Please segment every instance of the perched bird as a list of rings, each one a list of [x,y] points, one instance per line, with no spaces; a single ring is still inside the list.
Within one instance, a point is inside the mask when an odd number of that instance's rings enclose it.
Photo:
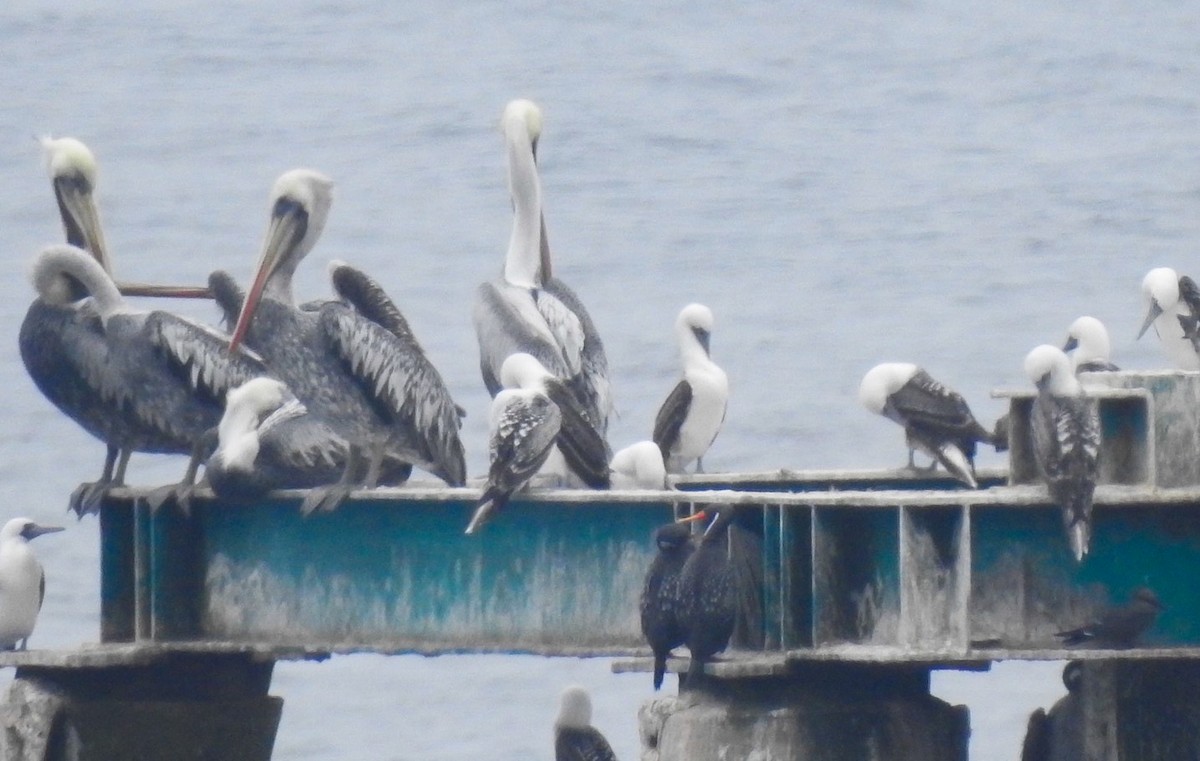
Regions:
[[[328,273],[339,299],[298,307],[293,296],[292,277],[298,265],[314,246],[326,222],[332,199],[332,180],[314,171],[299,168],[282,174],[272,189],[270,222],[254,280],[245,297],[230,343],[236,347],[243,342],[262,355],[272,375],[284,382],[309,411],[320,418],[348,443],[349,451],[343,477],[335,484],[312,490],[302,503],[302,511],[336,508],[356,486],[371,488],[378,483],[386,457],[406,460],[456,487],[466,483],[465,455],[459,437],[460,411],[398,309],[373,279],[342,262],[331,262]]]
[[[1152,626],[1163,606],[1154,592],[1146,587],[1139,587],[1134,592],[1128,604],[1107,609],[1095,620],[1081,627],[1056,633],[1066,647],[1086,646],[1099,648],[1130,648],[1135,646],[1142,634]],[[1064,684],[1068,677],[1064,670]]]
[[[1070,361],[1060,349],[1049,345],[1039,345],[1028,354],[1024,363],[1026,373],[1039,389],[1030,413],[1030,428],[1034,454],[1040,471],[1048,486],[1051,498],[1062,508],[1064,524],[1075,559],[1080,562],[1089,551],[1093,494],[1097,477],[1101,434],[1098,406],[1095,400],[1088,397],[1070,367]]]
[[[737,613],[737,589],[736,572],[729,558],[728,529],[735,516],[736,506],[722,505],[715,510],[715,517],[702,535],[698,546],[686,561],[680,573],[679,584],[680,601],[686,633],[685,642],[690,651],[689,680],[702,675],[704,664],[727,647],[736,623]],[[705,520],[714,514],[712,510],[704,510],[683,521]]]
[[[553,276],[542,205],[542,196],[536,161],[536,150],[542,127],[542,114],[537,105],[525,99],[508,102],[501,120],[508,159],[508,183],[513,207],[514,221],[501,277],[482,283],[477,292],[472,314],[479,345],[481,372],[488,391],[494,397],[502,387],[500,368],[510,354],[521,352],[533,355],[550,373],[566,382],[581,399],[587,418],[603,437],[606,433],[613,406],[605,349],[593,322],[577,295],[560,279]]]
[[[1091,316],[1081,316],[1071,324],[1063,350],[1070,358],[1073,372],[1077,374],[1083,372],[1119,371],[1118,367],[1110,361],[1110,342],[1108,333],[1102,322]]]
[[[653,441],[641,441],[624,448],[613,455],[610,464],[612,489],[627,489],[631,490],[646,489],[660,490],[667,488],[667,475],[661,451]]]
[[[555,722],[555,761],[616,761],[615,754],[605,737],[591,724],[592,708],[589,694],[582,686],[569,686],[561,694],[559,714]]]
[[[1143,279],[1141,290],[1147,309],[1146,315],[1137,337],[1141,337],[1153,324],[1162,343],[1164,350],[1176,368],[1186,370],[1200,370],[1200,349],[1197,345],[1196,326],[1200,316],[1200,289],[1190,277],[1178,275],[1172,268],[1153,268]]]
[[[33,630],[44,599],[45,591],[45,578],[43,569],[29,545],[29,541],[43,534],[62,531],[63,527],[38,525],[28,518],[21,517],[9,520],[0,531],[0,650],[27,649],[28,638]]]
[[[656,529],[654,537],[658,551],[645,577],[639,603],[641,629],[654,654],[654,670],[653,683],[656,691],[660,688],[665,674],[666,660],[672,649],[685,643],[687,633],[685,623],[679,584],[683,567],[695,549],[689,524],[674,522]]]
[[[934,379],[917,365],[909,363],[882,363],[869,370],[862,379],[859,390],[859,400],[868,410],[892,420],[904,428],[909,451],[908,468],[914,468],[914,451],[919,449],[934,459],[932,467],[940,463],[952,476],[971,488],[977,488],[974,466],[977,442],[987,443],[1000,450],[1007,445],[1000,435],[990,433],[976,420],[963,397]]]
[[[697,472],[702,472],[702,458],[718,435],[725,417],[729,393],[727,374],[710,358],[710,345],[713,317],[711,310],[704,305],[692,303],[684,307],[676,319],[675,330],[679,344],[683,376],[657,411],[652,438],[660,448],[668,473],[682,473],[693,460],[697,463]]]

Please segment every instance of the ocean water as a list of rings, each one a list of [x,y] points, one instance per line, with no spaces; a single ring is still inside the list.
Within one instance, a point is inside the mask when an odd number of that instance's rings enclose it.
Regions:
[[[280,4],[147,0],[122,3],[10,0],[0,8],[0,228],[8,277],[0,279],[1,495],[4,514],[60,522],[72,487],[99,474],[104,450],[39,397],[17,357],[16,332],[32,293],[24,271],[40,246],[63,237],[34,135],[72,135],[89,143],[101,164],[99,198],[117,273],[130,279],[200,283],[214,267],[248,277],[265,227],[268,189],[277,174],[296,166],[316,167],[335,178],[337,196],[325,235],[298,275],[301,296],[324,295],[323,263],[336,256],[367,269],[386,285],[468,414],[463,433],[472,474],[485,469],[486,409],[469,312],[473,288],[500,268],[511,220],[497,119],[509,98],[530,97],[543,107],[545,127],[539,153],[548,226],[557,270],[586,302],[608,348],[618,411],[609,437],[616,448],[648,436],[656,409],[678,374],[671,322],[686,302],[706,302],[716,314],[713,350],[734,388],[726,425],[705,462],[710,470],[892,466],[905,458],[900,431],[857,406],[857,381],[876,361],[912,360],[964,394],[983,420],[1003,411],[990,390],[1024,384],[1020,360],[1037,343],[1059,343],[1073,318],[1090,313],[1108,324],[1119,365],[1162,367],[1158,346],[1133,340],[1141,317],[1139,279],[1152,266],[1192,267],[1200,234],[1200,10],[1160,0],[1041,1],[863,0],[820,4],[681,2],[395,4],[372,0]],[[273,691],[286,699],[277,759],[551,759],[551,725],[560,688],[574,681],[592,689],[599,725],[624,759],[637,758],[636,708],[651,692],[646,675],[611,675],[607,661],[496,656],[352,657],[277,667]],[[935,692],[972,708],[974,760],[1015,759],[1028,711],[1061,695],[1057,664],[1008,663],[984,673],[934,675]],[[48,596],[33,646],[65,648],[98,638],[97,525],[91,517],[37,543],[48,577]],[[179,478],[179,458],[138,456],[129,469],[132,483],[150,485]],[[212,306],[189,305],[190,314],[216,320]]]

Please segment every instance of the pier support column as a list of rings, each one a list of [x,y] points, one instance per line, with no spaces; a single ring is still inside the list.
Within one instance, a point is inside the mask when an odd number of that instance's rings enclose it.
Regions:
[[[702,685],[684,686],[678,697],[658,698],[643,704],[639,717],[643,761],[705,761],[721,759],[752,759],[756,761],[966,761],[969,732],[969,715],[966,707],[950,705],[930,695],[928,670],[852,664],[807,664],[784,676],[726,679],[704,678]]]

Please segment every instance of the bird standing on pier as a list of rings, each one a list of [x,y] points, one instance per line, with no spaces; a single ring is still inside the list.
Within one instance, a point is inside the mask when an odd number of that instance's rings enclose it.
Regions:
[[[689,523],[673,522],[657,529],[654,536],[658,551],[646,575],[639,602],[641,630],[652,650],[654,658],[653,686],[656,691],[662,686],[666,668],[666,661],[672,649],[685,643],[687,634],[680,590],[680,581],[682,570],[695,549]]]
[[[704,664],[717,653],[724,651],[733,633],[737,616],[737,582],[735,569],[729,557],[728,529],[735,516],[736,506],[722,505],[715,509],[715,517],[702,535],[698,546],[686,561],[680,573],[679,584],[680,601],[686,633],[685,642],[690,652],[688,680],[703,674]],[[706,520],[714,513],[706,509],[682,521]]]
[[[1083,645],[1100,648],[1130,648],[1135,646],[1140,638],[1153,624],[1164,607],[1154,592],[1147,587],[1138,587],[1127,605],[1108,608],[1095,620],[1081,627],[1056,633],[1066,647],[1074,647]]]
[[[378,483],[385,457],[404,459],[457,487],[465,483],[465,457],[459,436],[460,414],[440,376],[425,355],[398,309],[373,279],[342,262],[331,262],[328,272],[339,300],[323,301],[306,310],[296,306],[291,277],[323,231],[332,199],[332,180],[312,170],[300,169],[283,173],[272,189],[270,222],[254,280],[245,297],[231,341],[235,347],[243,341],[262,355],[272,374],[283,381],[309,411],[331,427],[350,446],[346,465],[339,483],[312,490],[301,505],[304,512],[337,507],[356,486],[371,488]]]
[[[575,293],[553,273],[544,219],[540,181],[537,170],[536,149],[542,126],[541,110],[529,100],[515,100],[508,103],[501,118],[508,159],[508,183],[515,217],[501,277],[480,284],[473,309],[473,320],[479,344],[481,370],[487,390],[493,397],[501,390],[500,369],[507,356],[521,351],[535,356],[550,373],[566,382],[582,401],[588,419],[602,436],[606,435],[612,403],[607,360],[601,339],[588,313]]]
[[[591,725],[592,707],[589,693],[581,686],[570,686],[564,690],[561,696],[559,714],[555,722],[555,761],[616,761],[616,756],[610,745],[601,732]]]
[[[1081,316],[1074,321],[1068,331],[1067,339],[1062,350],[1067,353],[1071,361],[1073,372],[1077,374],[1084,372],[1112,372],[1120,369],[1110,361],[1110,341],[1108,332],[1100,320],[1089,316]]]
[[[652,438],[660,449],[668,473],[681,473],[695,460],[697,473],[703,471],[702,458],[718,435],[725,417],[729,391],[727,375],[711,358],[710,349],[713,315],[709,307],[694,303],[683,307],[676,320],[675,329],[679,345],[683,376],[662,404],[656,415]]]
[[[869,370],[861,380],[858,399],[868,410],[892,420],[904,428],[908,450],[908,468],[915,468],[914,451],[919,450],[933,458],[932,468],[940,464],[959,481],[972,488],[977,488],[974,467],[977,441],[1002,449],[1007,444],[997,435],[989,432],[976,420],[963,397],[932,378],[926,371],[912,363],[882,363]]]
[[[1095,400],[1086,396],[1082,387],[1071,370],[1070,361],[1061,350],[1053,346],[1040,345],[1027,354],[1024,364],[1026,374],[1037,386],[1038,392],[1031,409],[1029,422],[1035,459],[1048,486],[1051,498],[1062,508],[1064,524],[1075,560],[1082,561],[1090,546],[1092,502],[1097,475],[1101,435],[1098,408]]]
[[[1200,370],[1200,339],[1197,335],[1197,324],[1200,319],[1200,289],[1190,277],[1178,275],[1174,269],[1164,267],[1152,269],[1143,279],[1141,290],[1148,311],[1137,335],[1139,339],[1153,325],[1162,343],[1164,350],[1176,368],[1186,370]]]
[[[610,464],[612,489],[649,490],[660,490],[668,488],[667,475],[661,451],[654,441],[641,441],[624,448],[613,455]]]
[[[29,541],[43,534],[62,531],[63,527],[38,525],[28,518],[21,517],[9,520],[0,531],[0,650],[27,649],[28,639],[33,630],[44,599],[45,591],[45,578],[43,569],[29,545]]]

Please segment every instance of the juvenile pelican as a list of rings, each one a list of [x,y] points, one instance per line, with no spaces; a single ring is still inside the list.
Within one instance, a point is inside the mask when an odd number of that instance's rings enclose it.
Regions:
[[[559,714],[555,723],[555,761],[616,761],[616,756],[607,740],[591,723],[592,709],[590,697],[586,690],[579,686],[572,686],[565,689],[561,696]]]
[[[1176,368],[1186,370],[1200,370],[1200,354],[1197,345],[1197,323],[1200,318],[1200,290],[1190,277],[1177,275],[1176,271],[1166,267],[1152,269],[1143,279],[1141,289],[1147,308],[1146,316],[1138,334],[1138,339],[1153,325],[1162,343],[1164,350]]]
[[[1081,562],[1090,549],[1092,501],[1097,475],[1101,433],[1097,402],[1086,396],[1082,387],[1071,370],[1069,360],[1060,349],[1046,344],[1033,349],[1026,357],[1024,365],[1027,376],[1036,384],[1038,391],[1029,417],[1034,454],[1052,499],[1062,508],[1064,524],[1075,559]]]
[[[667,475],[661,451],[654,441],[641,441],[624,448],[613,455],[610,464],[612,489],[659,490],[667,488]]]
[[[1071,324],[1063,350],[1070,357],[1073,371],[1077,374],[1083,372],[1118,371],[1118,367],[1110,361],[1110,342],[1108,333],[1101,320],[1088,316],[1081,316]]]
[[[303,512],[337,507],[355,486],[376,486],[385,456],[405,460],[457,487],[465,482],[465,459],[459,435],[459,409],[397,308],[373,279],[342,262],[332,262],[328,271],[339,299],[300,309],[293,298],[292,277],[299,263],[312,249],[324,226],[332,200],[332,181],[315,171],[300,169],[286,172],[276,181],[271,196],[271,217],[260,260],[233,333],[233,346],[243,341],[262,354],[272,374],[284,382],[307,408],[347,441],[350,449],[342,479],[337,484],[312,491],[302,505]],[[358,462],[366,456],[365,478]]]
[[[553,276],[542,208],[541,188],[536,165],[536,149],[542,126],[541,110],[529,100],[513,100],[505,107],[502,123],[508,158],[508,182],[515,215],[502,276],[480,284],[473,309],[473,319],[480,350],[481,373],[489,393],[495,396],[502,386],[499,379],[501,365],[510,354],[521,352],[533,355],[555,376],[568,382],[583,402],[589,419],[599,432],[605,436],[612,405],[607,360],[601,340],[592,321],[576,294],[561,280]]]
[[[27,649],[28,638],[33,630],[44,599],[45,591],[45,578],[43,568],[27,542],[43,534],[62,531],[62,527],[40,526],[29,519],[21,517],[9,520],[0,531],[0,650]]]
[[[726,373],[709,357],[713,317],[711,310],[702,304],[689,304],[681,310],[674,324],[679,345],[683,376],[660,407],[655,418],[652,438],[659,448],[668,473],[682,473],[693,460],[697,463],[697,472],[702,472],[702,458],[717,436],[725,418],[729,387]]]
[[[914,468],[913,452],[919,449],[931,457],[957,479],[971,488],[977,488],[974,472],[974,461],[977,441],[997,446],[997,438],[978,423],[962,396],[937,381],[917,365],[909,363],[882,363],[869,370],[862,379],[859,390],[859,401],[870,411],[892,420],[904,428],[909,451],[907,467]]]

